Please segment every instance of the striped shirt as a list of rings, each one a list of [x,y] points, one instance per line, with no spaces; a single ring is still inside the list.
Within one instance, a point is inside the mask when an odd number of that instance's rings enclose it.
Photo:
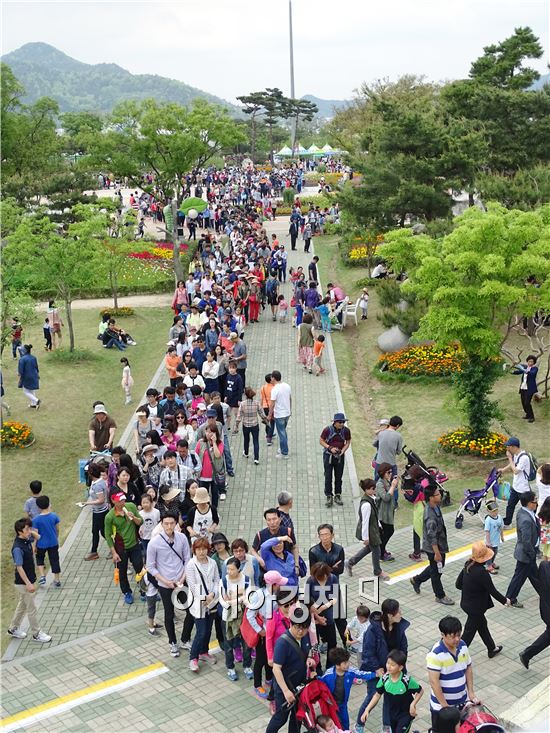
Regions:
[[[237,423],[242,422],[244,427],[251,427],[259,425],[259,420],[264,420],[265,416],[257,400],[253,399],[252,400],[247,398],[241,402],[239,408],[237,416]]]
[[[467,646],[461,639],[458,645],[455,657],[447,648],[441,639],[426,656],[427,670],[439,672],[441,689],[446,702],[451,706],[458,706],[463,704],[467,701],[466,670],[471,664],[471,657]],[[441,708],[432,688],[430,700],[430,708],[438,712]]]

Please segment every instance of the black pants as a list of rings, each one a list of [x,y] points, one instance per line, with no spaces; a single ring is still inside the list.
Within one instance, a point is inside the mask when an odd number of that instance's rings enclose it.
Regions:
[[[164,588],[159,585],[158,592],[162,601],[164,609],[164,623],[167,633],[169,643],[176,643],[176,637],[174,621],[174,607],[171,599],[173,590],[168,588]]]
[[[533,393],[529,394],[526,390],[520,390],[520,396],[522,407],[528,419],[534,419],[534,414],[532,406]]]
[[[544,632],[530,645],[524,650],[523,655],[529,660],[537,655],[546,648],[550,646],[550,626],[547,626]]]
[[[538,569],[535,558],[529,563],[525,563],[517,561],[513,576],[507,590],[506,595],[512,602],[516,601],[520,591],[527,579],[531,582],[531,584],[537,593],[539,592]]]
[[[297,236],[291,236],[291,248],[292,250],[296,250],[296,248]]]
[[[386,553],[386,546],[389,541],[394,533],[394,524],[388,524],[381,522],[382,531],[381,534],[381,548],[382,560],[385,553]]]
[[[193,629],[194,623],[194,618],[190,612],[186,610],[186,615],[183,624],[181,639],[182,642],[189,642],[191,638],[191,633]]]
[[[99,542],[99,538],[100,534],[105,539],[104,526],[105,518],[108,511],[107,509],[105,512],[98,512],[92,513],[92,544],[91,553],[97,553]]]
[[[507,503],[505,517],[503,521],[505,526],[509,526],[512,522],[513,517],[516,506],[520,499],[521,495],[512,488],[510,490],[510,495]]]
[[[440,573],[433,553],[426,553],[430,564],[417,576],[413,578],[417,584],[421,584],[429,579],[431,580],[432,588],[436,597],[439,598],[443,598],[445,594],[442,584]],[[445,564],[445,554],[441,553],[443,567]]]
[[[392,715],[388,721],[384,720],[384,725],[390,725],[392,733],[407,733],[413,720],[414,720],[408,712],[401,712],[401,713]]]
[[[262,675],[264,669],[266,682],[272,680],[273,675],[272,668],[268,665],[267,660],[266,640],[265,637],[260,636],[256,649],[256,653],[253,670],[254,674],[254,687],[262,687]]]
[[[327,651],[326,668],[330,667],[328,659],[330,650],[337,646],[336,633],[336,627],[334,623],[331,624],[323,625],[316,624],[316,630],[318,639],[327,644]]]
[[[248,456],[249,452],[250,436],[252,436],[254,460],[259,460],[259,425],[249,427],[243,426],[243,447],[244,453]]]
[[[265,733],[277,733],[285,724],[288,720],[288,733],[299,733],[299,726],[296,720],[296,706],[288,707],[285,699],[280,690],[276,690],[275,699],[276,711],[272,717],[266,729]]]
[[[332,487],[333,477],[334,473],[334,493],[337,495],[341,495],[342,491],[342,480],[345,460],[343,456],[336,460],[332,456],[325,453],[323,454],[324,476],[325,481],[324,492],[326,496],[332,496],[333,491]]]
[[[117,550],[120,557],[120,562],[118,563],[120,588],[122,593],[125,594],[131,592],[131,589],[129,584],[127,575],[128,567],[128,561],[130,561],[137,575],[142,570],[143,566],[143,558],[140,544],[136,544],[132,548],[119,551]]]
[[[47,548],[36,548],[36,564],[39,566],[43,566],[45,562],[45,557],[47,553],[50,564],[51,570],[55,575],[61,572],[59,557],[59,545],[55,545]]]
[[[421,552],[421,540],[420,536],[416,533],[414,529],[413,530],[413,553],[419,555]]]
[[[335,619],[335,624],[338,631],[344,647],[346,646],[346,635],[347,619],[339,617]],[[340,608],[342,605],[340,602]]]
[[[462,639],[468,647],[469,647],[477,632],[490,653],[492,651],[497,647],[489,631],[488,627],[487,620],[484,614],[468,614],[462,635]]]
[[[246,369],[237,369],[237,375],[238,373],[241,377],[243,384],[243,391],[246,385]]]

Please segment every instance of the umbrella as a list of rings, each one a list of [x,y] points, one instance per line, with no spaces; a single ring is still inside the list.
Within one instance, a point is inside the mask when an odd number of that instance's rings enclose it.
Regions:
[[[190,209],[194,209],[200,213],[207,208],[207,202],[201,198],[195,197],[190,197],[183,200],[178,208],[187,216]]]

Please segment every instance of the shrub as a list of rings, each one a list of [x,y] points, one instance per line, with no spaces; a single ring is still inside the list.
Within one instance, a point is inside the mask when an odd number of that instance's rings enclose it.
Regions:
[[[49,357],[52,361],[64,364],[76,364],[86,362],[96,361],[99,357],[98,354],[86,348],[76,348],[72,351],[66,350],[60,348],[52,351]]]
[[[378,367],[385,365],[388,372],[398,374],[405,374],[411,376],[433,376],[437,377],[448,376],[461,370],[464,356],[460,346],[440,348],[432,345],[418,345],[407,347],[391,354],[383,354],[378,360]]]
[[[296,194],[296,192],[294,188],[288,187],[290,188],[285,188],[283,191],[283,202],[287,204],[292,206],[294,202]]]
[[[24,448],[34,441],[34,435],[30,426],[26,423],[22,423],[14,421],[5,421],[0,428],[0,447],[5,448]]]
[[[328,221],[326,221],[324,225],[324,233],[327,235],[339,235],[342,231],[342,224]]]
[[[100,310],[100,316],[102,317],[108,314],[114,317],[124,317],[131,316],[135,315],[135,309],[131,307],[127,306],[122,306],[116,309],[114,308],[104,308]]]
[[[505,455],[506,451],[505,443],[508,437],[498,432],[490,432],[485,436],[476,438],[468,428],[461,428],[442,435],[438,438],[438,442],[443,451],[457,455],[463,455],[478,456],[484,458],[497,458]]]

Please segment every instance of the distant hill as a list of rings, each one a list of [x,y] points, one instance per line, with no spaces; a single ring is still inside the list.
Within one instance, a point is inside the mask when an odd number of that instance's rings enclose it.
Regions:
[[[533,83],[530,88],[532,90],[538,91],[542,89],[545,85],[550,85],[550,74],[540,75],[540,78]]]
[[[319,110],[317,114],[320,117],[327,119],[334,117],[335,111],[337,111],[348,104],[348,100],[330,100],[322,99],[312,95],[305,95],[301,98],[316,104]]]
[[[59,103],[62,112],[85,111],[110,112],[117,103],[126,100],[140,100],[153,97],[159,101],[172,101],[187,107],[195,98],[203,98],[212,103],[220,104],[234,113],[238,113],[238,108],[221,99],[179,81],[155,75],[135,75],[115,64],[88,64],[77,61],[49,44],[37,42],[26,44],[14,51],[3,56],[2,61],[8,64],[27,92],[23,101],[31,103],[44,96],[51,97]]]

